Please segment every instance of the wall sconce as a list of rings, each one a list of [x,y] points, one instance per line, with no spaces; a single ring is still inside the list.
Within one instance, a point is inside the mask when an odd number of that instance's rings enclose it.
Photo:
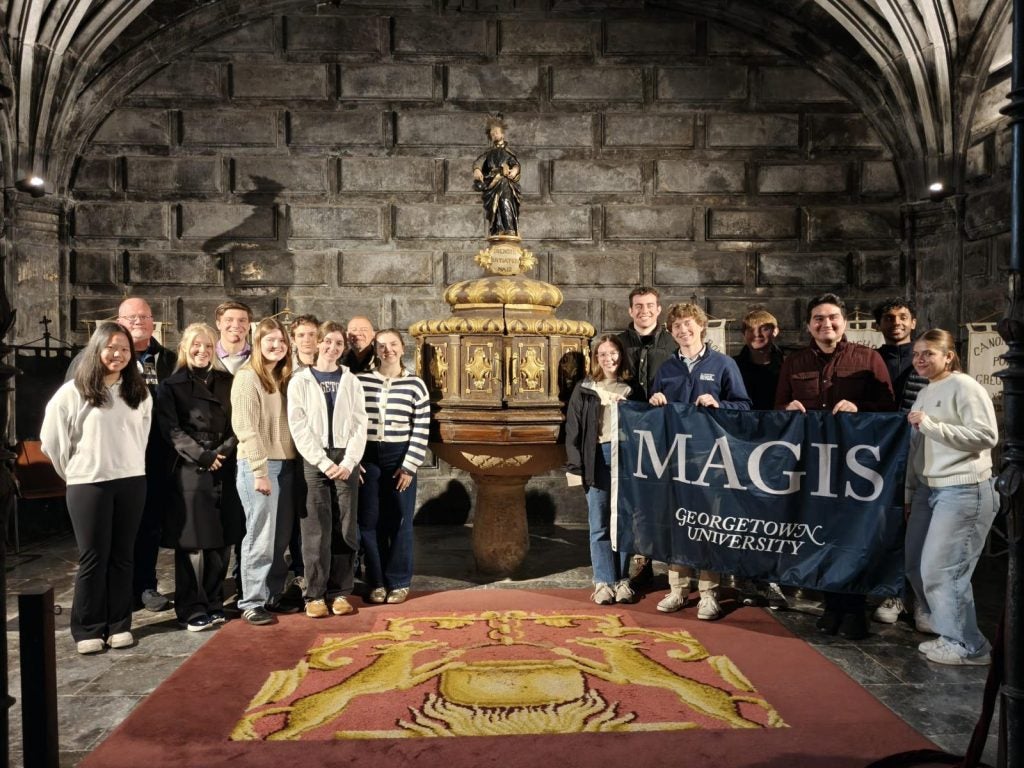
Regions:
[[[935,181],[929,185],[928,189],[929,193],[929,199],[934,202],[939,202],[947,198],[951,193],[946,188],[943,182],[939,181]]]
[[[41,177],[33,174],[32,176],[16,181],[14,186],[17,190],[28,193],[33,197],[41,197],[45,195],[45,180]]]

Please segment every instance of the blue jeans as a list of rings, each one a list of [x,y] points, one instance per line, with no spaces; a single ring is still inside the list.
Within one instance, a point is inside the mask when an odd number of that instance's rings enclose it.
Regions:
[[[968,656],[986,652],[989,645],[977,626],[971,579],[998,507],[992,479],[980,483],[938,488],[918,487],[913,498],[906,536],[906,572],[921,608],[930,615],[930,622],[935,631],[944,638],[965,648]]]
[[[265,606],[269,598],[283,592],[288,568],[284,555],[290,540],[294,515],[293,492],[295,465],[294,460],[270,460],[267,465],[271,488],[270,496],[257,493],[254,486],[255,479],[248,460],[239,459],[236,484],[245,513],[246,530],[242,543],[242,596],[237,603],[239,610]]]
[[[368,441],[362,461],[365,473],[358,497],[358,522],[365,572],[365,580],[370,589],[382,586],[390,590],[410,587],[413,573],[413,518],[415,510],[417,479],[415,474],[407,490],[400,492],[396,489],[394,473],[402,464],[408,445]]]
[[[613,552],[611,544],[610,515],[610,443],[602,443],[597,452],[595,468],[595,483],[586,492],[588,511],[590,551],[595,583],[613,584],[628,577],[629,553],[623,551]]]

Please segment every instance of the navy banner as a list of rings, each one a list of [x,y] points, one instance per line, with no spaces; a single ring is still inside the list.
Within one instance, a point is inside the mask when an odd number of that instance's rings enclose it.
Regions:
[[[622,403],[617,414],[618,443],[613,443],[612,529],[615,548],[649,556],[658,561],[696,566],[727,574],[825,590],[889,596],[901,592],[903,579],[903,485],[910,429],[903,414],[846,414],[740,411],[673,404],[658,408],[636,403]]]

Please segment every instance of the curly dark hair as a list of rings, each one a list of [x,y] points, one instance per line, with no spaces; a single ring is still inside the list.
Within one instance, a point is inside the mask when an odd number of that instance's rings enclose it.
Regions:
[[[917,319],[917,308],[916,304],[912,299],[901,297],[890,297],[878,304],[873,311],[873,315],[876,323],[881,324],[881,320],[883,315],[892,310],[900,308],[906,308],[909,312],[912,319]]]

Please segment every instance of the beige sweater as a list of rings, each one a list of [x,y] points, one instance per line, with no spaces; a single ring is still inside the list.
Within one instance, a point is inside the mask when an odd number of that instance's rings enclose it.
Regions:
[[[266,393],[254,371],[249,367],[243,367],[235,374],[231,392],[232,426],[238,440],[237,457],[248,461],[255,478],[268,476],[267,460],[293,460],[297,454],[288,426],[285,398],[280,391],[270,394]]]

